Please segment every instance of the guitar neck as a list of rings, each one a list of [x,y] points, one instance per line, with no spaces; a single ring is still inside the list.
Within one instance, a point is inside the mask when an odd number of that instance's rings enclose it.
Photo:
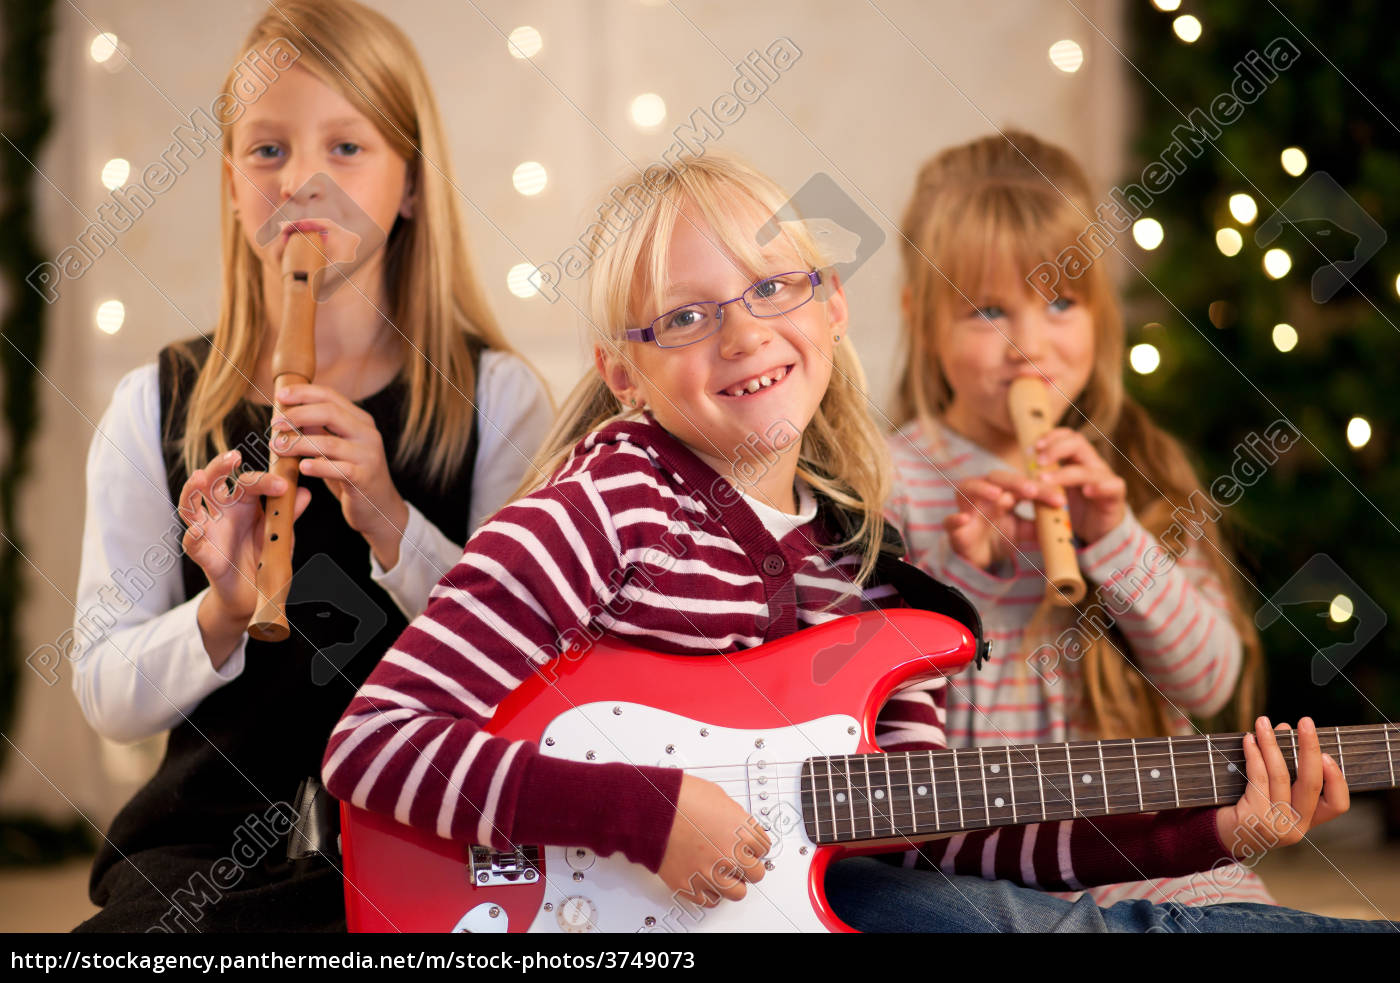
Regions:
[[[1243,734],[1201,736],[1129,739],[810,758],[803,765],[801,782],[804,823],[813,842],[829,844],[895,837],[920,837],[1008,825],[1234,803],[1245,789]],[[1382,724],[1318,729],[1321,746],[1340,765],[1352,792],[1397,786],[1397,757],[1400,753],[1400,725]],[[1291,774],[1296,775],[1298,755],[1296,730],[1277,735]]]

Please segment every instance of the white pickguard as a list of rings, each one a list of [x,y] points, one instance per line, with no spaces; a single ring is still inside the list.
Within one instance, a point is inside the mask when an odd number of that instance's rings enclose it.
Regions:
[[[579,922],[586,912],[586,930],[604,932],[731,932],[828,931],[815,914],[808,892],[809,869],[815,852],[801,821],[800,774],[803,760],[814,755],[855,753],[858,739],[854,717],[833,715],[780,728],[757,730],[728,729],[638,704],[603,702],[579,706],[552,721],[541,740],[542,753],[570,760],[680,767],[719,784],[768,829],[773,846],[767,858],[772,866],[759,883],[751,884],[743,902],[722,901],[716,908],[703,908],[675,898],[657,876],[617,854],[606,858],[572,848],[545,847],[545,900],[550,910],[541,909],[528,929],[533,932],[561,932],[561,905]]]

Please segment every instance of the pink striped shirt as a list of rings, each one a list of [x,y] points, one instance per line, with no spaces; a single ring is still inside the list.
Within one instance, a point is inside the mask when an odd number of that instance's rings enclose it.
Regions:
[[[445,837],[489,844],[498,849],[529,843],[583,846],[658,869],[671,827],[681,775],[677,769],[564,761],[541,754],[537,745],[490,736],[483,728],[497,706],[525,677],[591,628],[657,651],[695,655],[737,651],[784,637],[801,628],[872,607],[903,606],[893,587],[852,583],[858,557],[832,548],[835,537],[819,518],[766,522],[741,494],[650,419],[614,423],[586,437],[548,485],[502,509],[473,536],[459,562],[432,591],[427,608],[406,630],[363,685],[334,731],[322,765],[326,785],[336,796]],[[1176,872],[1204,869],[1224,855],[1209,809],[976,832],[926,848],[933,861],[950,869],[1050,886],[1103,882],[1145,867]],[[945,746],[943,681],[892,697],[880,716],[877,738],[886,750]],[[659,544],[673,558],[660,563]]]
[[[895,488],[887,510],[890,521],[905,534],[909,560],[931,575],[962,590],[977,606],[995,655],[981,670],[949,680],[947,738],[952,746],[1055,742],[1099,737],[1078,731],[1072,723],[1073,701],[1082,683],[1079,661],[1054,641],[1070,622],[1053,622],[1050,638],[1026,636],[1045,593],[1042,556],[1033,536],[1015,544],[1013,569],[991,572],[973,566],[953,552],[942,522],[957,509],[956,488],[963,480],[1008,467],[1000,458],[936,421],[931,429],[914,420],[889,438],[896,469]],[[1196,546],[1173,561],[1130,512],[1119,526],[1077,554],[1093,598],[1100,597],[1106,621],[1116,623],[1133,648],[1131,654],[1149,682],[1178,709],[1176,733],[1194,733],[1187,717],[1211,715],[1227,702],[1238,680],[1242,645],[1226,610],[1222,589]],[[1208,904],[1224,900],[1273,903],[1258,876],[1235,869],[1228,876],[1211,874],[1213,885],[1201,883],[1201,877],[1106,886],[1092,892],[1100,904],[1141,897]]]

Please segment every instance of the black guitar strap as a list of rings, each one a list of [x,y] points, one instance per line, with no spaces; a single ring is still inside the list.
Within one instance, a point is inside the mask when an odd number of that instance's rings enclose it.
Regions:
[[[893,586],[908,606],[944,615],[967,627],[976,640],[975,666],[979,669],[990,656],[990,642],[983,637],[982,621],[976,608],[960,590],[937,580],[906,560],[906,546],[898,530],[886,523],[879,556],[872,579],[873,584]],[[857,527],[857,520],[851,513],[824,496],[819,496],[819,513],[823,521],[843,539],[849,538]]]

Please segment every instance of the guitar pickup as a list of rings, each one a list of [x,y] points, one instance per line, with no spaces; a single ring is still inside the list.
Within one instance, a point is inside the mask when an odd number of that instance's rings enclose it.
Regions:
[[[478,887],[513,884],[527,884],[536,882],[539,877],[539,848],[535,846],[525,846],[513,851],[495,851],[485,846],[471,845],[469,865],[472,883]]]

